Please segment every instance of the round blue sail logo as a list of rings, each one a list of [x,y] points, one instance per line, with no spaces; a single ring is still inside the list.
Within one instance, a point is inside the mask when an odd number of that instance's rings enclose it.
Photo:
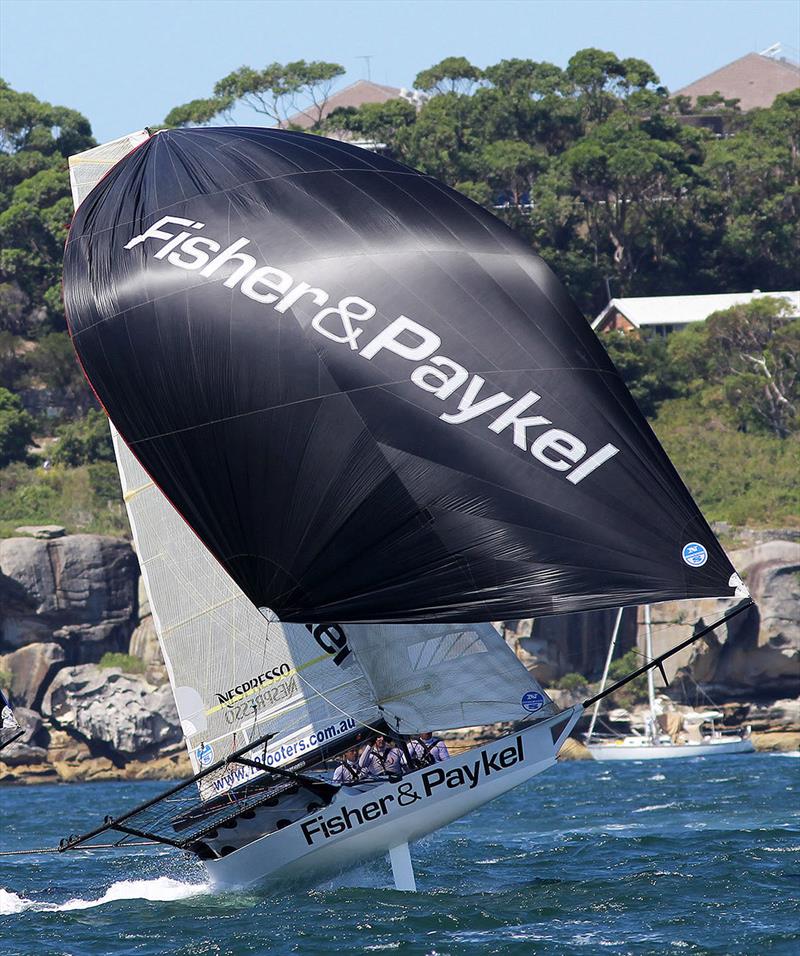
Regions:
[[[213,763],[214,755],[213,747],[207,743],[195,749],[195,755],[201,768],[205,768]]]
[[[706,548],[702,545],[696,542],[690,542],[685,545],[682,550],[682,557],[684,562],[691,567],[700,567],[706,563],[708,556]]]
[[[537,712],[539,710],[544,706],[544,697],[540,692],[526,692],[521,699],[521,704],[525,710],[531,713]]]

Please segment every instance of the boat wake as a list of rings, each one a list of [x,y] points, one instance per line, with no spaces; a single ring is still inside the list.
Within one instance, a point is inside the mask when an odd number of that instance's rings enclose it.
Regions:
[[[128,900],[166,901],[172,902],[211,892],[211,886],[207,883],[189,883],[166,877],[150,880],[124,880],[112,884],[101,897],[91,900],[75,898],[60,904],[30,900],[10,891],[0,888],[0,916],[10,915],[26,911],[47,912],[62,912],[88,909],[114,902]]]

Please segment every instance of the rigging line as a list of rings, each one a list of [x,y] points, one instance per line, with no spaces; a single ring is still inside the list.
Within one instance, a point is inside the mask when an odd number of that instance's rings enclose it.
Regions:
[[[624,608],[620,607],[617,614],[601,680],[600,693],[602,693],[606,685],[609,671],[617,641],[623,614]],[[593,734],[599,711],[600,700],[596,700],[586,740],[587,745]]]
[[[320,690],[316,688],[308,681],[304,677],[298,673],[299,679],[308,686],[320,697],[334,709],[344,716],[354,721],[369,730],[378,735],[382,734],[383,731],[361,720],[343,709],[336,704]]]
[[[661,668],[663,674],[663,662],[684,648],[689,646],[715,629],[755,605],[755,601],[750,597],[714,623],[705,627],[689,638],[663,654],[655,658],[600,693],[584,701],[583,706],[586,710],[596,702],[608,696],[621,687],[629,683],[637,677],[657,667]]]

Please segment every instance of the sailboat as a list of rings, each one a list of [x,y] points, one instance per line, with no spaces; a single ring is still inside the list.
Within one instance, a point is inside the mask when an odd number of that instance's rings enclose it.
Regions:
[[[552,273],[518,237],[489,213],[430,177],[346,143],[284,130],[228,127],[137,133],[71,158],[75,213],[65,253],[64,293],[70,334],[87,377],[109,417],[132,532],[194,774],[154,799],[61,842],[62,852],[89,846],[112,833],[114,843],[163,843],[196,854],[220,886],[317,876],[387,853],[398,889],[415,888],[409,844],[553,766],[560,748],[587,705],[558,710],[489,622],[651,601],[726,595],[746,598],[729,616],[753,602],[591,330]],[[406,752],[406,773],[348,786],[332,783],[330,760],[379,734],[392,736]],[[409,757],[408,742],[423,730],[511,722],[511,734],[438,764],[420,765]]]
[[[720,711],[695,712],[685,718],[685,739],[676,739],[675,735],[663,732],[658,719],[662,712],[655,694],[654,669],[649,669],[647,674],[648,711],[645,720],[645,733],[592,740],[601,700],[595,702],[585,744],[594,760],[605,761],[655,760],[750,753],[755,750],[748,729],[743,733],[730,732],[725,733],[717,729],[716,722],[724,716]],[[604,691],[611,662],[614,652],[623,610],[619,608],[601,681],[600,692]],[[647,660],[653,660],[652,622],[649,604],[644,606],[645,654]],[[702,724],[710,724],[710,733],[700,733]]]
[[[22,736],[24,732],[17,721],[9,702],[4,695],[2,689],[0,689],[0,751]]]

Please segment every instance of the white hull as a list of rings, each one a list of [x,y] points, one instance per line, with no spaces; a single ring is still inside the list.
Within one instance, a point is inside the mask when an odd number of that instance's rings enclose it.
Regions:
[[[264,881],[289,881],[329,875],[416,841],[553,766],[560,747],[583,712],[581,705],[495,742],[405,776],[401,782],[380,784],[364,792],[344,787],[329,806],[292,824],[258,839],[218,860],[205,862],[212,882],[220,887],[243,886]]]
[[[601,761],[630,761],[675,759],[749,753],[755,751],[752,741],[748,738],[722,738],[714,742],[691,744],[630,745],[621,743],[588,744],[588,749],[593,759]]]

